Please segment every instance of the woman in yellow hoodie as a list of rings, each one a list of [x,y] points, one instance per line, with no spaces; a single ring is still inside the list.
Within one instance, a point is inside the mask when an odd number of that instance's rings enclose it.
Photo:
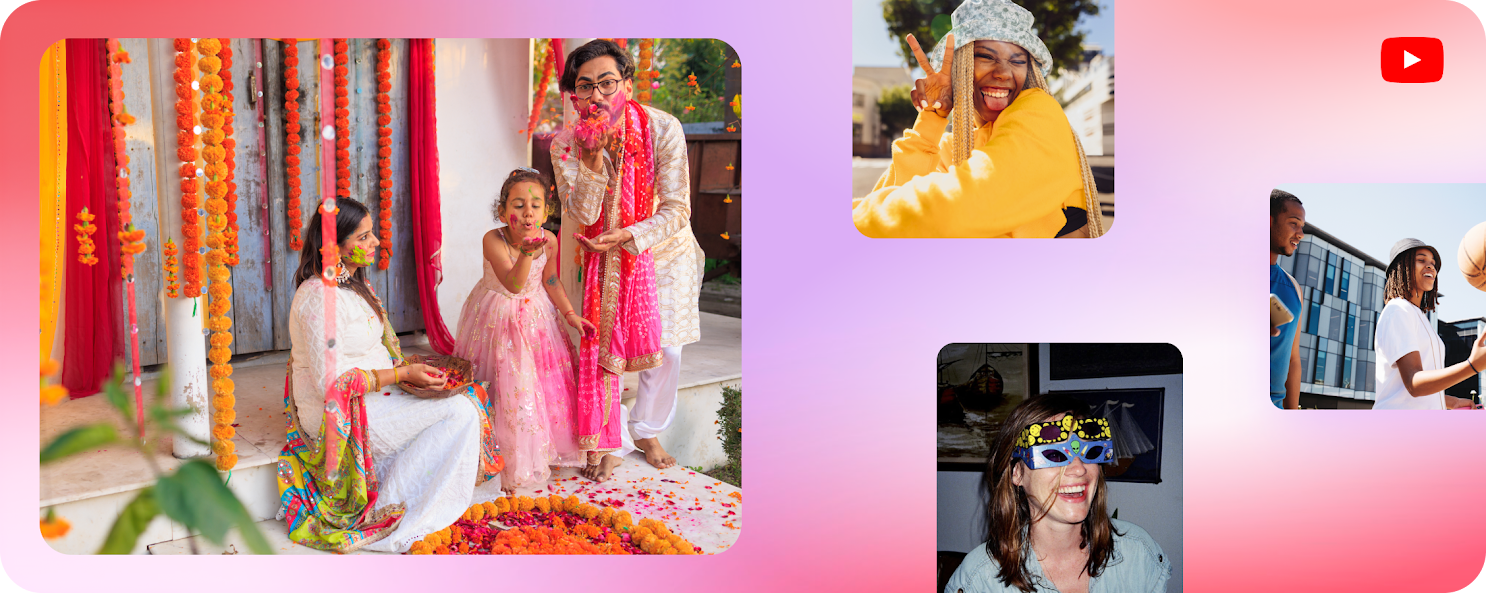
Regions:
[[[892,163],[869,195],[853,200],[853,221],[860,232],[869,237],[998,237],[1035,238],[1100,236],[1104,230],[1094,183],[1081,146],[1057,100],[1048,93],[1044,75],[1052,60],[1047,49],[1032,31],[1032,14],[1007,0],[967,0],[952,14],[952,28],[942,45],[944,58],[932,64],[911,34],[907,40],[926,76],[916,82],[911,98],[920,113],[913,128],[894,143]]]

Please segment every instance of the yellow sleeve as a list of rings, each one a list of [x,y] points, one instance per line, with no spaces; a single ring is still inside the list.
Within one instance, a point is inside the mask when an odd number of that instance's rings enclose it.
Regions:
[[[901,186],[915,177],[937,171],[940,164],[940,141],[949,120],[931,111],[921,111],[913,128],[904,131],[904,135],[893,142],[891,163],[874,188],[874,192],[890,187]]]
[[[853,221],[860,232],[869,237],[986,237],[1007,236],[1015,229],[1060,213],[1071,193],[1082,191],[1082,178],[1069,124],[1057,101],[1039,89],[1029,89],[998,117],[987,141],[976,148],[964,163],[935,173],[933,162],[921,163],[922,146],[900,140],[914,150],[900,169],[896,142],[893,167],[871,194],[853,201]],[[910,170],[924,171],[912,177],[903,177]]]

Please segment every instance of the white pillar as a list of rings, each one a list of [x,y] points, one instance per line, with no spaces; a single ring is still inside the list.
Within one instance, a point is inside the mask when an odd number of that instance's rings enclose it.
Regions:
[[[192,407],[193,413],[178,419],[178,424],[188,435],[210,443],[210,382],[207,374],[206,341],[204,334],[205,298],[165,298],[163,289],[155,297],[162,300],[166,323],[171,407]],[[163,239],[172,239],[179,250],[183,247],[179,162],[176,156],[177,149],[175,111],[173,38],[149,40],[149,50],[158,196],[158,210]],[[173,443],[173,454],[178,458],[200,457],[211,454],[209,448],[186,439],[176,438]],[[177,275],[184,285],[184,267]],[[182,253],[177,256],[178,266],[185,260]],[[149,300],[149,295],[138,295],[143,303]],[[202,281],[205,290],[205,270],[203,265]]]

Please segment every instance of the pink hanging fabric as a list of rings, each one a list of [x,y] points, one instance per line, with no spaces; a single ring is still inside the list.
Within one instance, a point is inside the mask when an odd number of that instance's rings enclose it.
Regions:
[[[438,353],[447,355],[453,352],[454,340],[443,321],[439,309],[436,288],[442,280],[441,250],[442,240],[435,101],[434,44],[432,39],[410,39],[409,44],[409,81],[408,118],[409,122],[411,215],[419,299],[425,327],[431,346]]]

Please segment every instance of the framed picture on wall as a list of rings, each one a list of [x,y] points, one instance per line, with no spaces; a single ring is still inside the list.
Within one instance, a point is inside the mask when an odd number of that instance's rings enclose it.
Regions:
[[[1105,476],[1108,481],[1147,483],[1156,484],[1161,482],[1161,464],[1165,388],[1141,388],[1137,389],[1118,389],[1059,391],[1049,392],[1071,396],[1087,403],[1095,416],[1105,418],[1110,422],[1116,460],[1105,468]]]
[[[943,471],[983,471],[989,451],[989,438],[996,432],[1011,410],[1032,394],[1037,393],[1037,344],[948,344],[939,352],[936,395],[937,399],[937,430],[938,470]]]

